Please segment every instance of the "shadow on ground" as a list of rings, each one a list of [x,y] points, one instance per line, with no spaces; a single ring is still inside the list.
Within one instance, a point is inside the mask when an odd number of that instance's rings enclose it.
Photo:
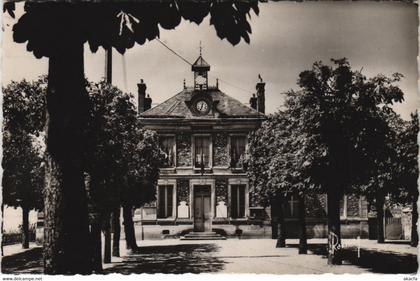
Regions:
[[[15,254],[10,256],[2,257],[1,265],[1,269],[2,273],[7,274],[14,274],[18,273],[23,274],[30,274],[43,273],[42,247],[31,249],[21,253]]]
[[[120,273],[124,274],[137,273],[171,273],[175,274],[190,273],[216,273],[223,270],[225,262],[216,257],[212,257],[213,253],[219,251],[219,246],[212,244],[181,244],[179,245],[167,245],[140,247],[139,251],[124,258],[123,262],[112,267],[104,270],[104,274],[113,273]]]
[[[365,268],[374,273],[388,273],[392,274],[403,273],[416,273],[418,268],[417,255],[401,253],[389,252],[375,250],[361,249],[360,252],[360,259],[357,255],[357,248],[355,247],[342,249],[341,253],[343,261],[343,264],[350,264]],[[318,255],[322,255],[326,260],[328,251],[326,244],[308,244],[308,252]],[[292,244],[291,247],[298,247],[298,244]]]

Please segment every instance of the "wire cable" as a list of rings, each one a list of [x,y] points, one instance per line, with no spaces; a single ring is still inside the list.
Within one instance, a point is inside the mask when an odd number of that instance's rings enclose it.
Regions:
[[[186,59],[164,43],[158,38],[155,39],[163,46],[178,57],[179,58],[191,66],[192,66],[192,63],[191,63]],[[232,83],[220,78],[214,76],[209,74],[209,76],[213,78],[217,78],[219,81],[224,83],[227,85],[237,89],[248,93],[253,94],[252,92],[242,88]]]
[[[170,51],[181,59],[185,62],[191,66],[192,66],[192,63],[191,63],[183,57],[180,55],[175,51],[168,46],[164,43],[158,38],[156,38],[157,41]]]

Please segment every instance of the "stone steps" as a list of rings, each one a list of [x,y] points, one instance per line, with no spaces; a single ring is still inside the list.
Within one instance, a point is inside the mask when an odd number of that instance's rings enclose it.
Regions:
[[[226,237],[223,236],[214,232],[190,232],[184,236],[182,236],[181,235],[180,240],[226,240]]]

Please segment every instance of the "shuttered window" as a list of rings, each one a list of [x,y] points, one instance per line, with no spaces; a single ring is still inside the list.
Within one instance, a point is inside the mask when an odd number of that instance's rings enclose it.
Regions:
[[[159,185],[158,188],[158,218],[167,218],[172,217],[173,207],[173,185]]]
[[[230,212],[231,218],[244,218],[245,216],[245,185],[231,185],[231,193]]]

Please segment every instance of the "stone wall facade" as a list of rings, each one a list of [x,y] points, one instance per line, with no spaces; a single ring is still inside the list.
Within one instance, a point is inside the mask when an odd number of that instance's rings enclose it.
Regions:
[[[190,192],[189,191],[189,180],[185,179],[178,179],[177,182],[177,201],[178,203],[182,201],[186,202],[187,205],[189,205]]]
[[[216,202],[220,202],[222,201],[226,203],[228,200],[228,184],[227,179],[216,179],[215,183],[216,189]]]

